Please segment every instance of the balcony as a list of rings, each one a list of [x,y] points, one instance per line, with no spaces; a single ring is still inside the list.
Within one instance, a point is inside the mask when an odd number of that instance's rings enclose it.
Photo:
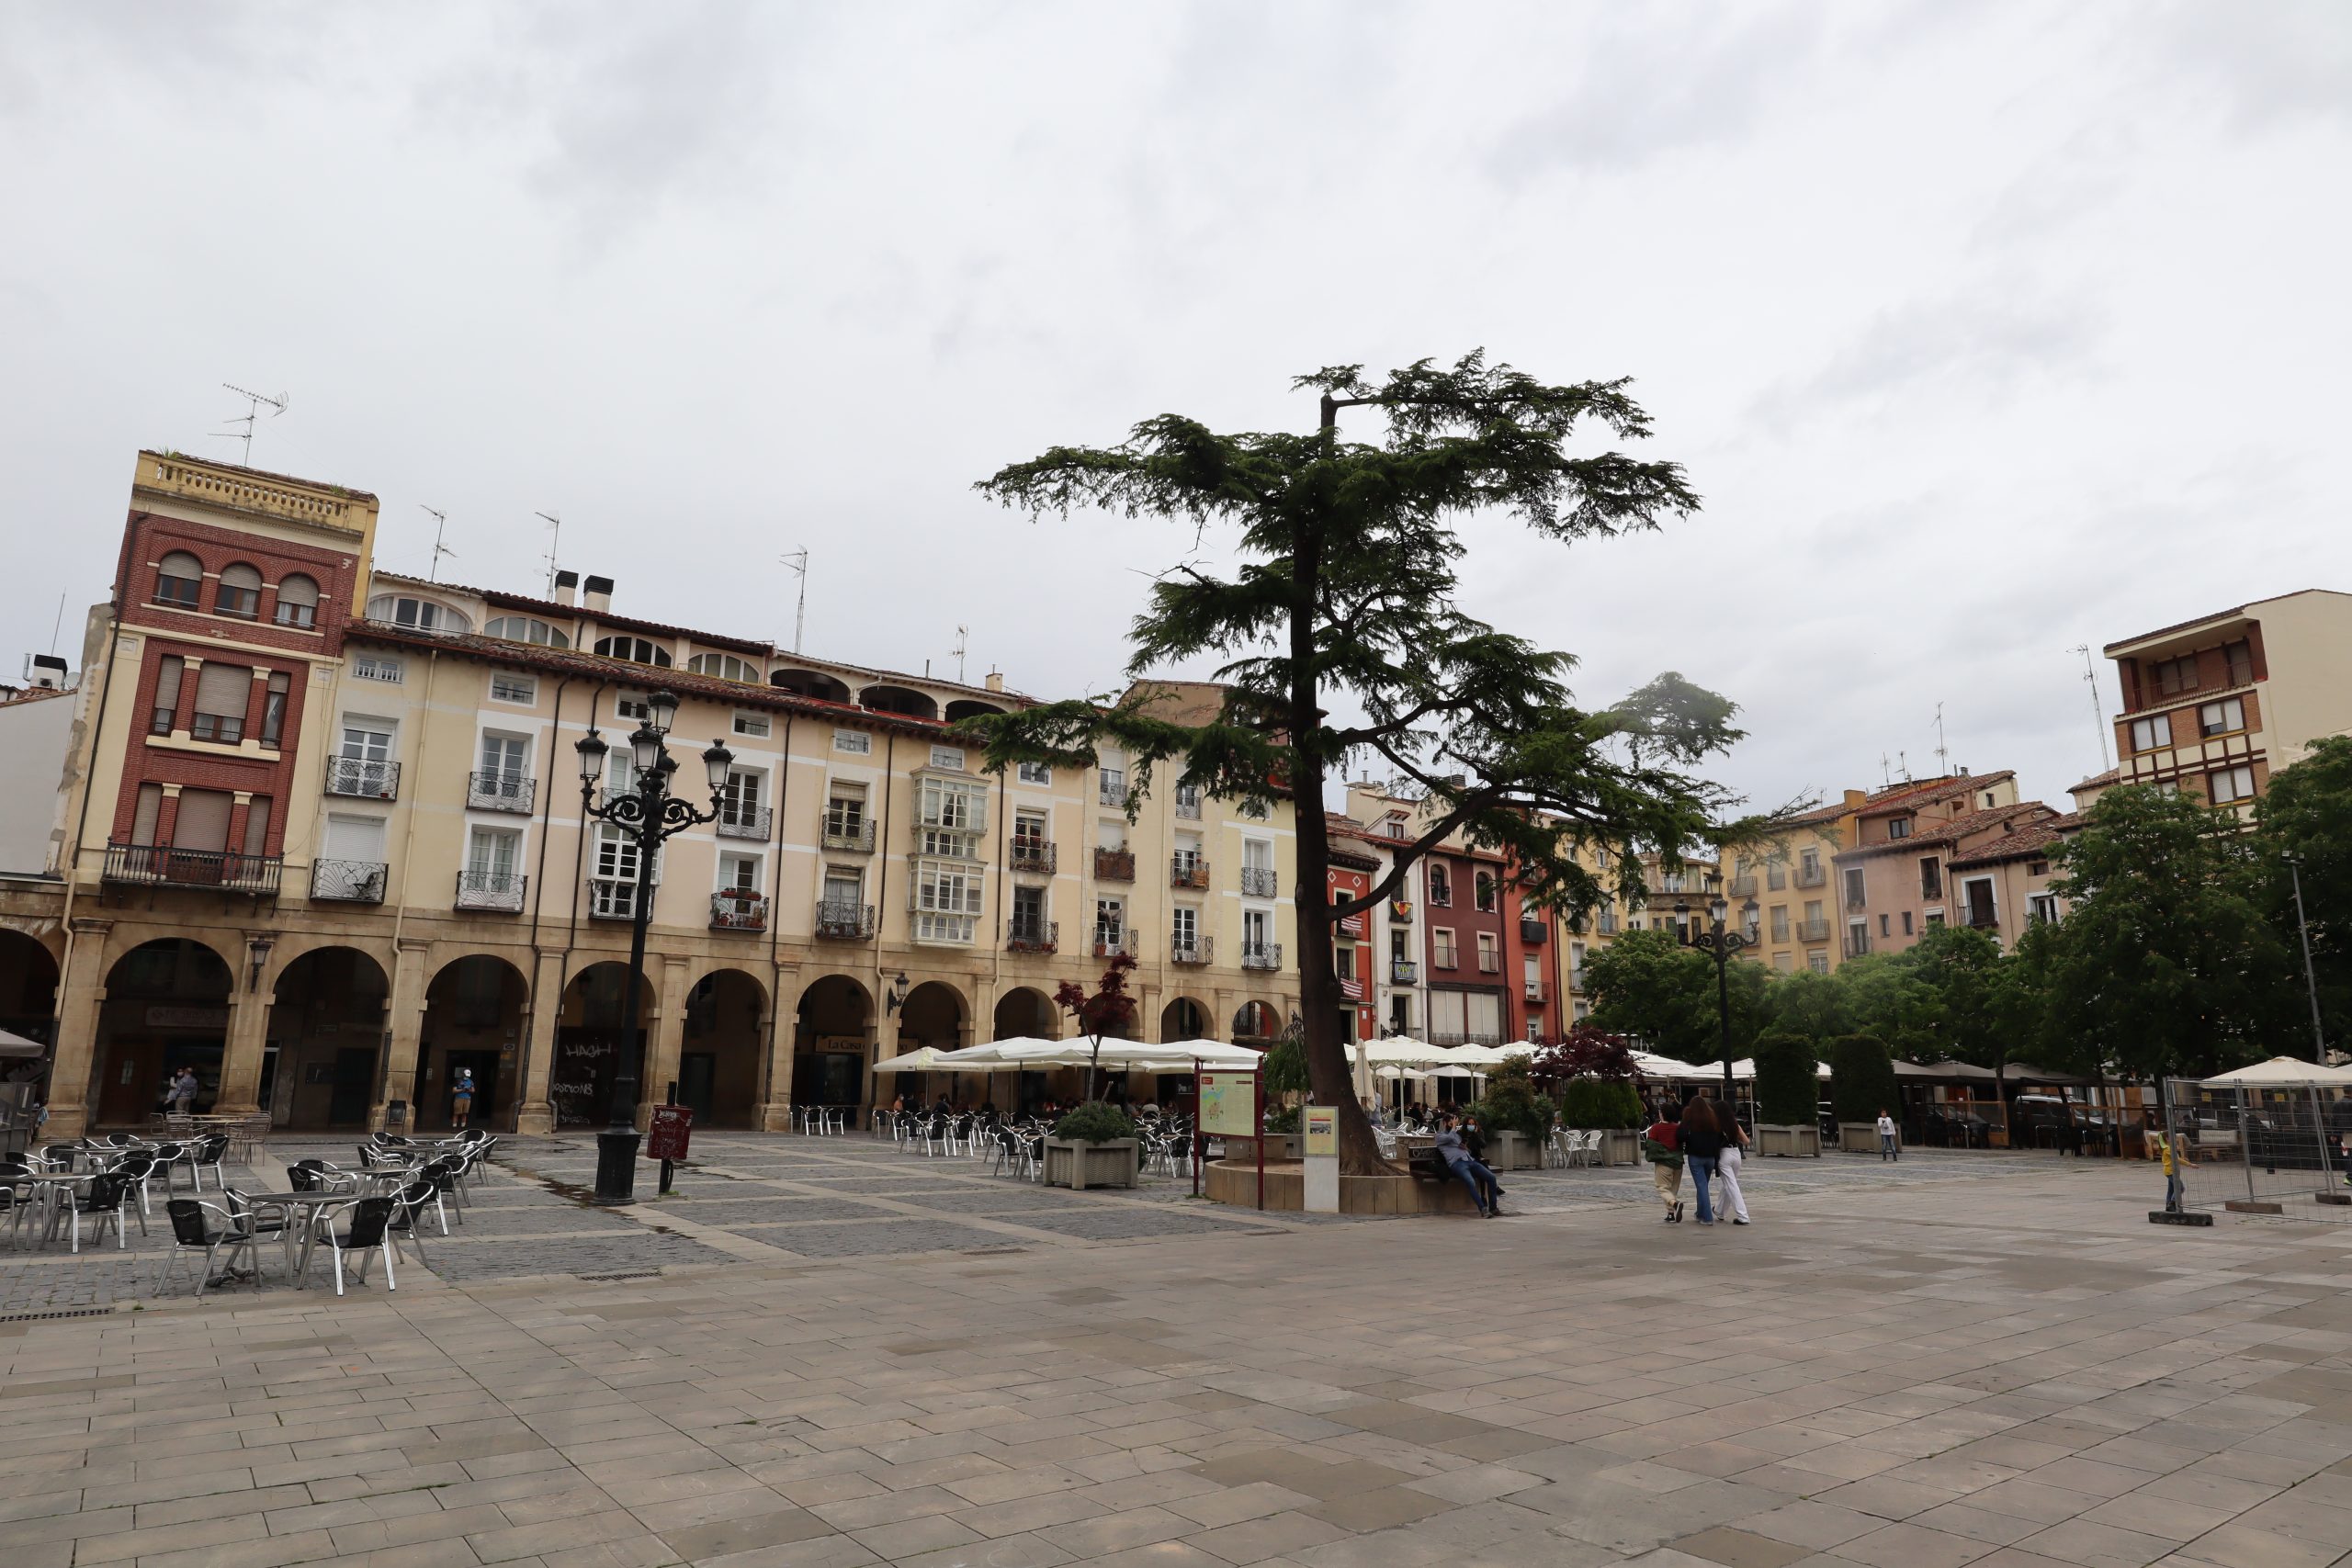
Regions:
[[[455,908],[461,910],[514,913],[523,908],[527,877],[522,874],[469,870],[458,874]]]
[[[1282,963],[1282,944],[1278,942],[1244,942],[1241,956],[1241,967],[1247,970],[1272,971],[1280,969]]]
[[[309,896],[315,901],[340,901],[372,905],[383,902],[388,869],[384,863],[318,858],[312,863]]]
[[[1101,805],[1125,808],[1127,793],[1126,776],[1124,770],[1102,770],[1098,780],[1098,800]]]
[[[1972,930],[1997,931],[1999,925],[1996,909],[1987,906],[1972,906],[1966,911],[1964,924]]]
[[[473,808],[526,814],[532,809],[535,798],[535,781],[528,776],[500,772],[475,771],[469,774],[468,805]]]
[[[1058,922],[1015,915],[1008,920],[1006,951],[1017,953],[1052,954],[1057,952]]]
[[[712,894],[710,925],[713,931],[764,931],[768,926],[768,907],[765,896],[755,891],[724,890]]]
[[[1206,936],[1186,937],[1180,934],[1170,938],[1170,963],[1180,965],[1204,966],[1212,963],[1213,950],[1213,939]]]
[[[1390,963],[1391,984],[1409,987],[1419,983],[1419,966],[1417,962],[1404,959],[1392,959]]]
[[[1278,874],[1273,868],[1245,866],[1240,873],[1240,891],[1245,897],[1273,897],[1278,895]]]
[[[1499,1033],[1490,1031],[1471,1032],[1433,1032],[1427,1036],[1429,1043],[1443,1047],[1457,1046],[1466,1044],[1497,1045],[1502,1043]]]
[[[1495,974],[1500,972],[1500,958],[1498,953],[1491,951],[1483,951],[1478,955],[1478,968],[1481,973]]]
[[[1542,980],[1525,982],[1522,988],[1523,999],[1530,1003],[1544,1003],[1547,998],[1547,987]]]
[[[1795,886],[1802,888],[1817,888],[1826,885],[1826,868],[1817,864],[1800,864],[1796,869],[1794,875]]]
[[[592,919],[624,921],[634,920],[638,883],[634,879],[592,877],[589,881],[590,899],[588,913]]]
[[[1843,943],[1844,956],[1850,959],[1867,955],[1871,950],[1870,939],[1866,931],[1857,928],[1849,929]]]
[[[388,801],[396,798],[401,766],[397,761],[373,761],[355,758],[334,757],[328,760],[324,793],[332,795]]]
[[[1135,880],[1136,860],[1132,851],[1125,849],[1117,850],[1096,848],[1093,858],[1094,874],[1098,880],[1126,882],[1131,883]]]
[[[1543,920],[1523,919],[1519,923],[1521,944],[1529,946],[1539,946],[1544,943],[1548,936],[1548,924]]]
[[[112,843],[108,845],[101,879],[107,882],[139,886],[195,888],[276,897],[281,889],[283,857],[213,851],[186,850],[164,846]]]
[[[1867,907],[1866,888],[1852,886],[1847,889],[1844,898],[1844,907],[1849,911],[1863,911]]]
[[[1173,812],[1174,817],[1181,820],[1199,820],[1202,817],[1202,804],[1198,789],[1181,786],[1175,792]]]
[[[1178,888],[1206,889],[1210,883],[1210,868],[1205,857],[1196,853],[1189,854],[1179,853],[1171,858],[1170,886]]]
[[[1924,900],[1932,901],[1940,901],[1943,897],[1943,887],[1939,877],[1930,876],[1923,876],[1921,880],[1921,896]]]
[[[1758,891],[1758,880],[1753,874],[1743,874],[1733,877],[1728,884],[1727,897],[1736,899],[1753,897]]]
[[[861,818],[844,818],[828,814],[820,834],[821,848],[830,851],[871,853],[875,847],[875,827],[871,820]]]
[[[1106,928],[1097,928],[1092,934],[1091,953],[1094,958],[1129,957],[1134,958],[1137,956],[1136,933],[1131,930]]]
[[[869,941],[876,934],[876,906],[849,900],[820,899],[817,909],[814,933],[818,938],[850,941]]]
[[[716,836],[764,841],[770,837],[772,822],[771,807],[722,800],[715,826]]]
[[[1011,840],[1008,861],[1009,869],[1015,873],[1046,875],[1054,874],[1057,869],[1057,846],[1052,841],[1039,839],[1016,837]]]
[[[1335,982],[1344,1000],[1359,1003],[1368,1000],[1366,981],[1360,977],[1352,975],[1335,976]]]
[[[1830,923],[1826,918],[1803,919],[1795,922],[1798,941],[1804,942],[1819,942],[1827,941],[1830,934]]]

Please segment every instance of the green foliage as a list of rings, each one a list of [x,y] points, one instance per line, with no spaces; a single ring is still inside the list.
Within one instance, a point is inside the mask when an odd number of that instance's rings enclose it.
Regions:
[[[1268,1134],[1294,1134],[1299,1131],[1302,1119],[1302,1111],[1299,1106],[1285,1104],[1270,1108],[1264,1114],[1263,1128]]]
[[[1538,1091],[1528,1061],[1518,1057],[1496,1068],[1487,1080],[1484,1095],[1471,1110],[1487,1131],[1511,1131],[1540,1140],[1548,1135],[1555,1112],[1551,1100]]]
[[[1871,1035],[1857,1033],[1833,1042],[1826,1055],[1832,1071],[1832,1097],[1837,1117],[1842,1122],[1873,1122],[1882,1110],[1899,1116],[1901,1100],[1892,1058],[1884,1043]]]
[[[1278,1039],[1262,1054],[1259,1066],[1263,1089],[1268,1097],[1306,1092],[1310,1087],[1310,1076],[1303,1035],[1291,1030]]]
[[[1134,1122],[1123,1112],[1104,1102],[1090,1101],[1069,1111],[1055,1123],[1052,1135],[1058,1139],[1096,1143],[1137,1137]]]
[[[2255,862],[2258,899],[2280,942],[2299,963],[2301,941],[2288,864],[2290,855],[2300,872],[2302,907],[2327,1036],[2339,1049],[2352,1031],[2352,737],[2338,735],[2315,740],[2301,761],[2270,775],[2267,791],[2256,804]]]
[[[1759,1122],[1778,1125],[1812,1126],[1818,1114],[1819,1089],[1815,1044],[1809,1037],[1789,1031],[1772,1030],[1758,1037],[1754,1051],[1756,1068],[1755,1090]]]
[[[1671,931],[1630,931],[1589,956],[1585,966],[1586,987],[1595,1000],[1589,1022],[1598,1028],[1639,1037],[1646,1048],[1687,1062],[1701,1063],[1721,1060],[1721,1005],[1715,963],[1704,951],[1682,944]],[[1729,992],[1732,1058],[1745,1056],[1763,1017],[1770,979],[1760,964],[1736,957],[1723,978]]]
[[[1853,1031],[1854,1023],[1847,989],[1834,974],[1816,974],[1808,968],[1774,977],[1768,988],[1764,1010],[1770,1029],[1805,1037],[1817,1050],[1822,1043]]]
[[[1568,1080],[1562,1094],[1560,1117],[1563,1124],[1577,1129],[1633,1129],[1645,1124],[1640,1096],[1630,1081],[1580,1077]]]

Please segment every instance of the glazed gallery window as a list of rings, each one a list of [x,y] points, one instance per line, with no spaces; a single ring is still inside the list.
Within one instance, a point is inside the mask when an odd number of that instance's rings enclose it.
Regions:
[[[569,637],[565,632],[536,618],[517,615],[506,615],[491,618],[485,625],[484,631],[486,636],[562,649],[570,647]]]

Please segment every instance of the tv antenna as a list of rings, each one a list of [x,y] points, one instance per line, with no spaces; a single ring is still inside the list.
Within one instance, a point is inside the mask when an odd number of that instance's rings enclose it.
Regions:
[[[545,512],[535,512],[535,515],[546,521],[551,527],[550,542],[546,558],[548,568],[547,586],[543,597],[552,599],[558,565],[558,550],[561,523],[560,515]]]
[[[2087,685],[2095,728],[2098,734],[2103,773],[2115,766],[2109,751],[2109,732],[2100,703],[2096,669],[2089,645],[2076,645],[2073,650],[2082,655],[2085,666],[2084,679]]]
[[[1896,754],[1896,766],[1907,784],[1913,782],[1907,765],[1907,752],[1899,749]]]
[[[957,665],[957,684],[966,683],[966,660],[968,639],[968,626],[959,625],[956,629],[956,640],[952,650]]]
[[[243,431],[212,433],[218,436],[243,440],[242,466],[250,467],[250,448],[260,407],[268,406],[273,410],[273,418],[282,414],[290,405],[290,396],[285,393],[273,396],[254,392],[223,382],[223,389],[248,400],[248,413],[243,416],[229,416],[228,423],[243,425]]]
[[[445,555],[455,559],[456,552],[447,548],[442,541],[447,515],[443,511],[420,503],[421,508],[436,518],[436,530],[431,563],[428,570],[428,581],[436,581],[439,561]]]
[[[809,551],[803,547],[794,552],[788,552],[780,557],[780,561],[798,577],[798,590],[792,649],[796,657],[800,653],[805,619],[806,586],[809,559]]]
[[[1950,776],[1951,769],[1946,740],[1943,714],[1943,704],[1939,701],[1935,709],[1934,723],[1938,739],[1937,753],[1939,760],[1939,776]]]
[[[1883,788],[1892,788],[1892,770],[1890,760],[1883,750],[1881,759],[1882,768]]]

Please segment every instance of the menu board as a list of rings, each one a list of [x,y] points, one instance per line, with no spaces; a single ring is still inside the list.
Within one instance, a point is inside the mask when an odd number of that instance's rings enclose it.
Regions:
[[[1257,1076],[1254,1072],[1203,1069],[1198,1076],[1200,1130],[1209,1135],[1254,1139],[1260,1135],[1257,1112]]]

